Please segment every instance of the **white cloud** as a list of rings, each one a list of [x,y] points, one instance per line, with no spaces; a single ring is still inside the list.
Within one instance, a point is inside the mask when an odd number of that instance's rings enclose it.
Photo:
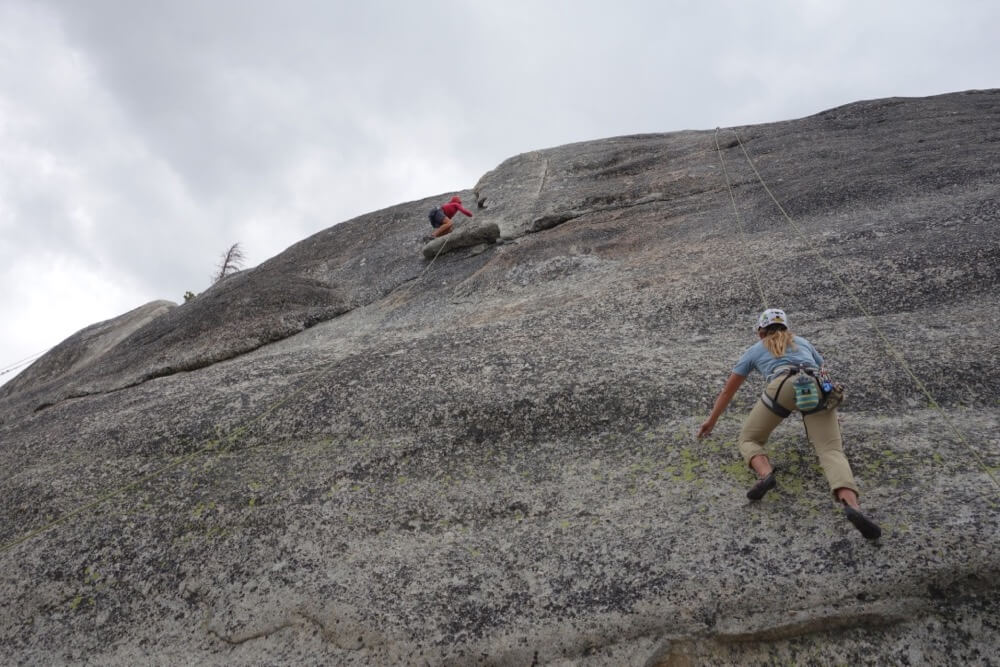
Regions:
[[[1000,4],[982,1],[940,2],[784,0],[770,3],[631,0],[517,0],[487,3],[446,0],[334,3],[317,0],[175,0],[168,2],[101,0],[0,1],[0,273],[0,364],[38,351],[32,341],[110,317],[154,299],[180,300],[184,290],[204,290],[220,252],[239,240],[251,267],[326,226],[392,204],[469,187],[503,159],[525,151],[611,135],[704,128],[788,119],[863,98],[929,94],[997,85],[995,27],[1000,21]],[[40,316],[51,303],[56,319]]]
[[[4,342],[6,351],[18,350],[4,362],[3,367],[52,347],[77,331],[91,324],[118,316],[137,306],[133,296],[136,286],[127,275],[100,271],[63,253],[59,254],[41,253],[17,259],[5,265],[0,275],[4,289],[4,320],[17,322],[19,326],[5,327]],[[0,376],[0,382],[9,380],[12,376]]]

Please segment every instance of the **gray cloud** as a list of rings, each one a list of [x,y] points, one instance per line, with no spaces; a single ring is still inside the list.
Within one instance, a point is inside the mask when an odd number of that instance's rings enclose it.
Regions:
[[[862,98],[929,94],[997,85],[994,36],[1000,9],[994,2],[883,2],[799,0],[766,3],[673,1],[523,0],[477,4],[460,0],[329,2],[322,0],[173,0],[9,0],[0,3],[0,313],[6,318],[0,346],[11,359],[24,357],[90,323],[159,297],[179,300],[185,290],[203,290],[220,251],[240,240],[254,264],[309,234],[358,213],[468,185],[507,156],[543,147],[613,135],[763,122],[805,115]]]

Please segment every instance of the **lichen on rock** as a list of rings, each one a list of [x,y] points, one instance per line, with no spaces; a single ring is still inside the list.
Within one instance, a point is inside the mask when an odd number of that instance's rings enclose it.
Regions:
[[[440,195],[376,211],[324,230],[179,306],[159,302],[78,333],[0,391],[0,643],[10,663],[361,664],[990,664],[1000,652],[999,375],[1000,193],[1000,90],[861,102],[796,120],[719,131],[690,131],[597,140],[514,156],[459,195],[481,203],[473,220],[424,248],[427,209]],[[758,382],[742,390],[709,439],[693,437],[737,357],[750,343],[762,290],[821,351],[850,394],[839,418],[864,505],[885,529],[877,544],[862,539],[834,504],[796,417],[778,426],[768,447],[780,470],[777,488],[757,504],[744,498],[752,479],[734,446],[742,418],[758,396]],[[799,230],[788,224],[747,163],[734,132]]]

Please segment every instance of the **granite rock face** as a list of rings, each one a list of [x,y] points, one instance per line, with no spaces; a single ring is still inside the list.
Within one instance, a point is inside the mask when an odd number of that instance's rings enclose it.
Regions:
[[[153,320],[170,312],[177,305],[168,301],[156,301],[138,308],[114,319],[92,325],[78,332],[51,350],[43,357],[0,389],[0,397],[17,396],[23,400],[29,396],[51,396],[52,402],[59,400],[55,396],[70,396],[66,384],[67,378],[86,374],[109,357],[116,357],[121,351],[120,343],[138,330],[142,329]]]
[[[1000,335],[1000,90],[854,103],[799,120],[748,127],[614,138],[539,151],[509,159],[459,196],[477,202],[476,223],[497,225],[499,244],[424,259],[425,211],[438,196],[372,213],[327,229],[178,307],[159,302],[79,333],[0,391],[0,644],[11,663],[179,664],[732,665],[761,664],[996,664],[1000,649]],[[883,525],[883,539],[868,543],[842,518],[795,416],[777,428],[768,447],[780,469],[777,489],[756,505],[744,498],[751,481],[734,441],[761,383],[749,381],[708,440],[693,437],[734,362],[752,341],[754,317],[766,305],[786,308],[795,331],[814,341],[850,394],[839,415],[865,508]]]

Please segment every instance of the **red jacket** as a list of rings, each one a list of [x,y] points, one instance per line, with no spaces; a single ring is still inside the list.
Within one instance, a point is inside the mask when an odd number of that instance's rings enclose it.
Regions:
[[[473,217],[473,214],[463,207],[461,200],[458,196],[454,196],[449,202],[441,206],[441,208],[446,217],[450,219],[453,218],[456,212],[460,212],[469,217]]]

